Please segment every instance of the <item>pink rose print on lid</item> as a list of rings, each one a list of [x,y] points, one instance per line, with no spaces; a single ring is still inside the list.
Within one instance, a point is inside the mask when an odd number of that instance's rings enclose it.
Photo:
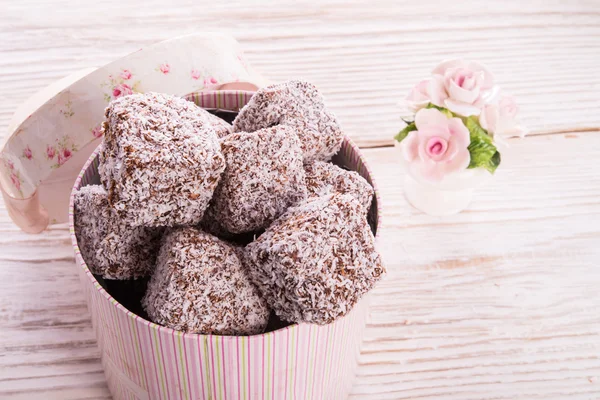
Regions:
[[[217,79],[213,77],[209,77],[204,80],[204,86],[208,86],[215,85],[218,83]]]
[[[33,156],[32,151],[30,148],[30,146],[27,146],[23,151],[23,157],[29,160],[31,160]]]
[[[121,73],[120,72],[120,77],[125,80],[127,80],[131,79],[132,75],[130,71],[126,69],[123,69]]]
[[[195,80],[198,80],[201,76],[201,74],[199,70],[193,69],[191,72],[191,78]]]
[[[60,154],[59,152],[58,159],[58,165],[61,166],[65,163],[70,159],[72,155],[72,151],[66,148],[64,148]]]
[[[113,99],[132,94],[133,92],[132,88],[127,84],[123,83],[116,85],[113,89],[112,93]]]
[[[468,149],[470,142],[470,133],[460,118],[449,118],[437,109],[422,109],[415,115],[415,123],[417,130],[410,132],[404,141],[403,155],[408,163],[410,171],[413,175],[428,181],[437,182],[441,181],[446,175],[466,169],[470,162],[470,155]]]
[[[159,70],[164,74],[168,74],[170,71],[170,65],[168,63],[164,63],[159,66]]]
[[[78,149],[71,138],[67,134],[61,138],[56,140],[56,145],[52,147],[48,146],[47,149],[47,155],[49,159],[53,159],[56,154],[56,162],[50,167],[54,169],[58,168],[65,164],[73,155]]]
[[[46,155],[49,160],[53,159],[56,153],[56,151],[55,147],[48,145],[47,146],[46,151]]]
[[[107,103],[115,99],[138,92],[137,88],[141,81],[134,81],[134,76],[130,69],[123,69],[116,76],[108,75],[108,81],[100,83],[100,87],[105,88],[103,95],[104,99]]]
[[[92,134],[95,138],[99,138],[103,136],[103,132],[101,124],[98,124],[91,130]]]
[[[19,189],[20,191],[21,183],[19,177],[13,172],[10,176],[12,183],[18,191]]]

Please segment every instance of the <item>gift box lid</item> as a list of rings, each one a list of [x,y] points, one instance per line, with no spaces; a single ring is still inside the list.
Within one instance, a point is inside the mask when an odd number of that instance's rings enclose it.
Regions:
[[[146,47],[97,69],[89,69],[75,73],[47,87],[33,96],[17,110],[10,124],[0,155],[0,187],[9,214],[15,223],[26,232],[37,233],[45,229],[49,224],[62,223],[68,220],[69,195],[74,181],[86,160],[101,141],[104,110],[111,100],[135,92],[159,92],[182,96],[204,90],[255,90],[267,83],[247,63],[238,43],[228,35],[210,33],[182,36]]]

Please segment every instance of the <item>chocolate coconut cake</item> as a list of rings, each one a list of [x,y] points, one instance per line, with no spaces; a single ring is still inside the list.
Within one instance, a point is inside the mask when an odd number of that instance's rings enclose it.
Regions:
[[[269,319],[269,311],[266,304],[250,281],[243,268],[234,248],[214,236],[193,228],[178,228],[167,234],[161,246],[157,262],[156,270],[149,283],[146,295],[142,302],[147,313],[154,322],[184,332],[227,335],[245,335],[263,333]]]
[[[156,323],[182,332],[222,335],[251,335],[295,323],[327,324],[347,314],[355,304],[385,273],[366,215],[375,191],[360,175],[327,162],[341,147],[343,135],[335,118],[325,107],[322,97],[313,85],[299,81],[291,81],[259,90],[241,111],[232,125],[181,98],[158,93],[134,94],[114,100],[105,111],[104,142],[99,154],[99,174],[102,185],[85,186],[74,193],[75,231],[81,252],[91,271],[102,278],[108,291],[115,280],[137,279],[135,283],[149,281],[138,315],[145,313]]]
[[[319,161],[314,161],[305,165],[305,179],[308,193],[308,197],[313,198],[321,197],[331,193],[338,193],[351,195],[363,206],[365,213],[369,211],[374,193],[372,186],[362,177],[357,173],[353,171],[347,171],[333,164]]]
[[[292,205],[305,198],[306,188],[299,140],[290,126],[277,126],[252,132],[239,132],[230,135],[221,140],[221,148],[227,165],[220,184],[214,194],[209,215],[230,233],[239,233],[255,231],[266,227]]]
[[[208,119],[210,123],[214,129],[216,134],[218,138],[222,138],[232,133],[233,128],[232,125],[227,122],[221,118],[205,111]],[[200,109],[203,111],[205,110]]]
[[[150,275],[153,270],[156,257],[156,252],[162,231],[161,228],[133,227],[121,220],[108,203],[108,196],[104,188],[98,185],[81,187],[75,194],[74,200],[75,218],[75,231],[78,241],[78,246],[92,273],[107,279],[115,279],[120,280],[141,278]]]
[[[196,224],[200,222],[223,172],[225,165],[210,114],[186,100],[165,94],[148,93],[128,95],[113,101],[106,110],[106,121],[104,125],[104,148],[100,155],[99,173],[103,184],[108,191],[108,201],[123,221],[132,226],[170,226]]]
[[[278,125],[284,125],[292,127],[300,139],[305,161],[318,160],[326,161],[339,151],[343,140],[343,134],[335,116],[325,107],[323,98],[315,86],[307,82],[299,81],[290,81],[259,89],[234,120],[233,127],[234,132],[250,132]]]
[[[364,215],[363,206],[350,195],[330,194],[291,208],[268,228],[257,240],[246,246],[244,261],[252,280],[266,299],[268,304],[280,318],[286,321],[326,324],[346,314],[361,297],[381,278],[385,271],[382,261],[374,246],[374,237]]]

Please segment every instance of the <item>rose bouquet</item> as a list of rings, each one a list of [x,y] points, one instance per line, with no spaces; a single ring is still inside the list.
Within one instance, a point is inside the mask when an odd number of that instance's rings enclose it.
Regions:
[[[465,208],[470,201],[472,190],[481,181],[495,172],[501,162],[501,156],[497,146],[504,144],[507,137],[524,136],[525,130],[517,121],[517,107],[513,98],[503,92],[495,83],[492,74],[481,64],[469,61],[453,60],[442,63],[433,70],[430,78],[422,81],[413,88],[406,99],[408,108],[415,113],[414,119],[405,121],[407,125],[395,137],[408,173],[405,188],[409,201],[416,207],[430,214],[439,215],[455,213]]]

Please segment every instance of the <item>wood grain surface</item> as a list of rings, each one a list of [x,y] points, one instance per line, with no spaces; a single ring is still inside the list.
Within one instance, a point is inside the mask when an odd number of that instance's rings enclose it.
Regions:
[[[303,77],[319,85],[349,134],[363,147],[380,188],[384,208],[380,247],[389,269],[388,276],[372,294],[372,312],[352,399],[600,399],[600,171],[600,1],[399,2],[395,1],[287,1],[217,2],[0,0],[0,137],[4,134],[12,113],[28,96],[55,80],[84,67],[99,66],[151,42],[201,30],[229,31],[242,43],[252,64],[272,80]],[[402,177],[390,139],[401,126],[399,103],[409,88],[442,59],[460,56],[486,62],[507,91],[514,93],[520,103],[522,119],[535,135],[510,142],[495,180],[479,191],[471,207],[459,215],[441,218],[429,217],[410,207],[402,195]],[[76,273],[67,227],[55,226],[38,236],[19,232],[0,204],[0,399],[109,399],[90,320]]]

